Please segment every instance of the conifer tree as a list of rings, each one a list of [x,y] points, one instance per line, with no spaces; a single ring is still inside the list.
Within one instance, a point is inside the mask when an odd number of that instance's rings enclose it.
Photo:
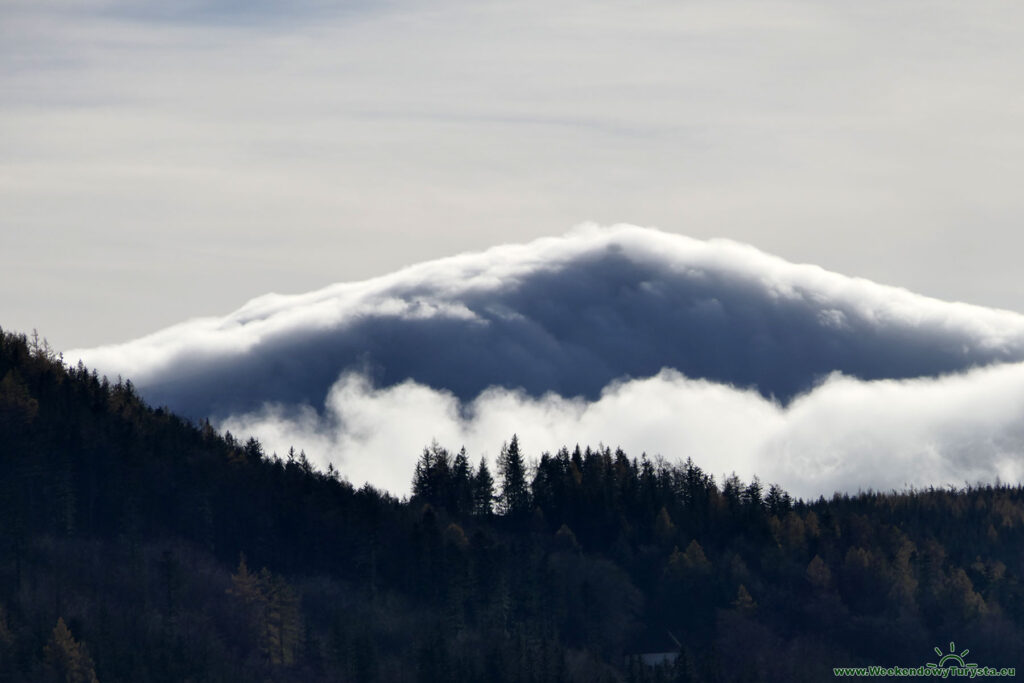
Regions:
[[[430,446],[424,449],[415,467],[413,483],[413,495],[429,502],[436,506],[447,506],[452,483],[451,478],[452,460],[447,450],[434,441]]]
[[[44,667],[47,680],[56,683],[98,683],[93,662],[84,644],[76,641],[62,618],[59,618],[50,639],[44,648]]]
[[[493,478],[487,466],[486,460],[482,457],[478,468],[473,480],[473,514],[479,517],[487,517],[491,515],[493,511],[493,503],[495,495]]]
[[[470,514],[473,510],[473,488],[472,473],[465,447],[463,446],[452,462],[451,471],[451,489],[448,504],[450,510],[460,515]]]
[[[282,578],[264,569],[259,574],[259,586],[264,605],[263,618],[263,636],[262,649],[267,661],[274,665],[292,666],[297,660],[299,646],[303,633],[299,597],[295,590]]]
[[[513,435],[512,439],[507,445],[503,445],[498,461],[499,474],[501,478],[501,493],[499,498],[502,512],[511,517],[522,517],[529,509],[529,492],[526,479],[526,470],[524,461],[521,453],[517,436]]]

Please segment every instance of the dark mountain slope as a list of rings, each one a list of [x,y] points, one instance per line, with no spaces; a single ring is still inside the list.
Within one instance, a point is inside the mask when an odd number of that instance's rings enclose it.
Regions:
[[[868,494],[807,503],[732,477],[718,483],[693,463],[653,462],[601,447],[545,454],[530,468],[514,437],[497,463],[500,497],[492,512],[487,477],[464,457],[435,446],[425,451],[414,474],[414,499],[401,502],[371,489],[355,490],[336,475],[314,472],[301,457],[269,458],[255,441],[237,442],[143,403],[129,382],[107,383],[82,367],[67,369],[45,348],[16,335],[0,334],[0,681],[80,680],[119,681],[665,681],[820,681],[831,677],[832,666],[879,664],[917,666],[936,659],[931,648],[954,641],[982,666],[1018,666],[1024,647],[1024,490],[993,485],[966,490]],[[672,647],[669,631],[683,644],[675,666],[647,668],[625,656]]]
[[[524,389],[528,394],[596,397],[614,379],[651,377],[666,367],[691,377],[753,389],[786,402],[834,371],[863,379],[935,376],[995,363],[1024,360],[1024,315],[946,302],[805,265],[796,265],[734,242],[694,240],[650,229],[622,226],[428,262],[370,281],[339,284],[297,296],[268,295],[254,300],[228,316],[189,321],[124,344],[72,352],[104,372],[134,377],[147,400],[197,418],[225,417],[259,409],[265,402],[321,407],[330,387],[343,372],[366,372],[377,386],[391,386],[410,379],[469,401],[491,386]]]

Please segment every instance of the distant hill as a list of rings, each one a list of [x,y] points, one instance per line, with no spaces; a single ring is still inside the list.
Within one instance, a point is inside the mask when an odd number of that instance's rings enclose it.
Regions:
[[[635,457],[603,447],[526,454],[512,434],[490,469],[474,455],[428,445],[412,473],[412,498],[400,500],[366,486],[356,490],[340,473],[315,471],[304,454],[266,454],[256,440],[231,437],[146,404],[128,379],[112,384],[81,365],[69,368],[42,342],[0,332],[0,681],[555,681],[822,681],[838,666],[923,666],[953,645],[983,667],[1019,667],[1024,646],[1024,491],[1018,485],[843,495],[812,501],[794,500],[778,487],[731,477],[718,481],[694,463]],[[667,650],[676,658],[650,668],[637,655]]]
[[[303,295],[258,297],[226,317],[191,320],[128,343],[67,353],[112,376],[132,377],[147,400],[195,418],[224,417],[258,409],[266,402],[321,407],[332,384],[346,371],[365,372],[377,386],[391,386],[409,379],[468,401],[490,387],[520,388],[534,397],[550,392],[594,400],[614,379],[650,377],[669,367],[688,377],[752,389],[787,402],[834,371],[866,380],[934,376],[993,363],[1024,360],[1024,315],[941,301],[806,265],[793,264],[745,245],[723,240],[702,241],[644,228],[618,225],[437,260],[364,282],[342,283]]]

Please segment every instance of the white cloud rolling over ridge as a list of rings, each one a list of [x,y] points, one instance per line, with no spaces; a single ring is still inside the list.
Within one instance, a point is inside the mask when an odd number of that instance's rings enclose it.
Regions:
[[[586,227],[568,235],[430,262],[366,282],[340,284],[302,296],[261,296],[225,318],[193,320],[124,345],[68,352],[104,372],[132,377],[146,398],[194,417],[209,415],[223,428],[259,436],[269,449],[303,448],[321,466],[332,461],[348,478],[405,493],[419,449],[432,440],[490,455],[515,431],[531,454],[577,443],[620,445],[631,455],[692,456],[704,469],[775,481],[803,497],[853,489],[1024,479],[1024,315],[940,301],[776,258],[731,241],[699,241],[632,226]]]
[[[417,455],[431,437],[452,448],[463,444],[471,454],[495,456],[502,441],[517,432],[529,455],[578,443],[621,445],[630,456],[662,454],[670,459],[690,457],[712,473],[738,472],[745,480],[757,475],[802,496],[830,495],[833,491],[902,488],[906,485],[961,485],[966,482],[1024,480],[1024,364],[1010,364],[939,379],[865,382],[837,376],[785,408],[755,393],[701,380],[691,380],[669,369],[652,378],[612,384],[596,402],[550,395],[538,398],[505,389],[491,389],[463,407],[452,394],[412,382],[375,390],[359,373],[343,376],[333,387],[322,413],[309,408],[297,412],[277,406],[227,419],[219,425],[237,434],[257,433],[268,447],[283,453],[292,444],[302,444],[321,466],[332,460],[354,482],[368,481],[396,492],[406,492]]]

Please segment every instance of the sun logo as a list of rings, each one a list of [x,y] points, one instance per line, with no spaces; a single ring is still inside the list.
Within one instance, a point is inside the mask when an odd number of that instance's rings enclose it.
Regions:
[[[937,645],[934,650],[939,657],[938,663],[928,663],[926,667],[933,668],[944,668],[949,666],[953,666],[963,668],[971,668],[979,666],[975,663],[965,663],[964,658],[969,652],[968,648],[957,654],[954,642],[949,642],[949,653],[943,653]]]

